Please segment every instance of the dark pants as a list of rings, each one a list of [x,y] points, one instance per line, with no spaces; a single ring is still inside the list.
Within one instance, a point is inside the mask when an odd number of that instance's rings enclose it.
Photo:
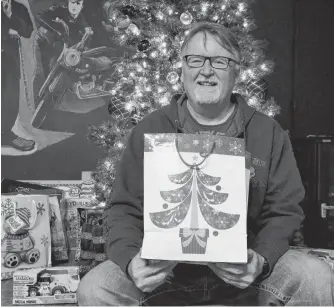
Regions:
[[[3,145],[10,145],[11,142],[16,136],[11,130],[13,127],[18,114],[19,108],[19,99],[20,81],[17,75],[10,71],[10,68],[6,69],[4,61],[2,63],[2,68],[3,72],[2,75],[2,79],[1,92],[2,90],[1,99],[1,132],[2,136],[1,143]]]

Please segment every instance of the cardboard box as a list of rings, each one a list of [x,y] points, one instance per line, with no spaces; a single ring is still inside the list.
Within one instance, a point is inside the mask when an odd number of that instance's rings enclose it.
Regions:
[[[79,267],[75,266],[63,266],[61,267],[45,268],[21,270],[16,271],[13,276],[13,304],[16,305],[57,304],[66,304],[77,303],[77,297],[76,292],[80,282],[79,271]]]

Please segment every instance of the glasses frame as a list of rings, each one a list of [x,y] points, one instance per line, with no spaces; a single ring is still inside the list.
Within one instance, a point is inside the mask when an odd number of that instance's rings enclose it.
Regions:
[[[210,66],[215,69],[224,70],[225,70],[230,66],[230,62],[233,62],[239,65],[241,63],[231,58],[223,56],[217,56],[209,57],[200,55],[190,54],[188,55],[183,56],[183,58],[186,62],[189,67],[192,68],[202,68],[207,60],[209,60]],[[202,65],[198,67],[190,66],[188,62],[188,59],[190,56],[194,56],[199,57],[204,59],[204,60]],[[217,68],[213,66],[212,65],[212,61],[218,58],[223,58],[228,60],[228,62],[226,68]]]

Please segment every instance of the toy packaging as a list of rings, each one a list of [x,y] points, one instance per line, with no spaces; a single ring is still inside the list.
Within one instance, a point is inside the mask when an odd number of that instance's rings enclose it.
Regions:
[[[105,252],[105,243],[106,227],[104,221],[104,206],[96,206],[98,207],[86,208],[78,208],[78,217],[79,221],[80,229],[77,235],[77,247],[76,251],[75,258],[80,268],[80,276],[83,276],[85,274],[95,266],[107,259],[107,256]]]
[[[67,260],[68,258],[67,244],[64,231],[59,204],[58,198],[55,196],[49,196],[50,214],[50,222],[51,236],[52,256],[52,260],[58,261],[59,260]]]
[[[1,279],[11,278],[17,269],[26,268],[34,268],[51,266],[51,241],[49,215],[49,209],[48,196],[44,195],[1,195],[1,223],[2,227],[1,238],[1,252],[2,256],[1,273]]]
[[[65,236],[64,231],[63,222],[61,218],[60,207],[59,203],[62,199],[63,191],[59,189],[46,186],[17,181],[13,180],[3,179],[1,183],[2,185],[2,194],[19,195],[17,194],[30,195],[45,195],[49,196],[50,217],[51,239],[52,261],[63,261],[68,259],[68,245]]]
[[[65,266],[61,267],[45,268],[22,270],[16,271],[13,276],[13,305],[20,305],[51,304],[53,305],[58,304],[66,304],[77,303],[77,297],[76,292],[80,281],[79,272],[79,268],[74,266]]]

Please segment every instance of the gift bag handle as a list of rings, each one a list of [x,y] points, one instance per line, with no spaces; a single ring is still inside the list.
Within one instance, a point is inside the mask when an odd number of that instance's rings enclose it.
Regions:
[[[204,159],[200,162],[196,164],[190,164],[185,161],[180,152],[179,147],[179,143],[178,136],[176,136],[175,141],[176,148],[179,156],[182,162],[187,166],[192,169],[197,168],[205,162],[206,160],[213,152],[216,144],[215,139],[214,139],[210,149],[208,153],[204,155],[205,154],[201,154],[201,155],[203,158]]]

